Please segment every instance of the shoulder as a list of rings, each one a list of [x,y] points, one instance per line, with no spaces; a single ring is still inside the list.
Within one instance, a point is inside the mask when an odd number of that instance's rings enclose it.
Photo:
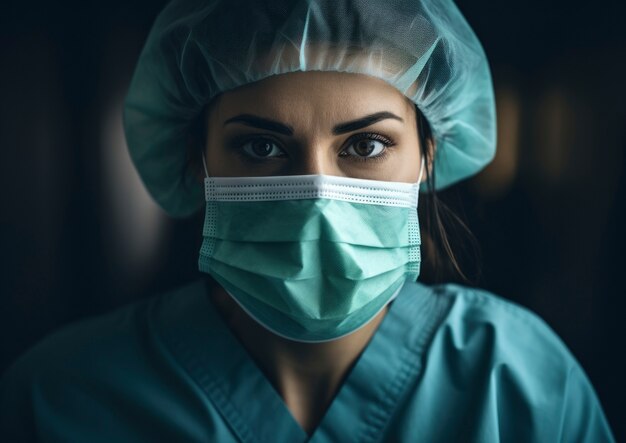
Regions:
[[[456,285],[446,285],[432,288],[437,295],[450,298],[450,309],[442,325],[442,331],[460,351],[478,347],[490,352],[492,360],[521,364],[525,362],[531,364],[530,357],[534,357],[532,365],[541,365],[544,370],[568,367],[577,364],[571,353],[563,342],[544,320],[528,309],[484,290]]]
[[[445,285],[433,288],[436,294],[450,299],[450,308],[440,326],[435,338],[440,346],[445,346],[451,358],[458,359],[457,364],[465,366],[465,372],[470,373],[482,369],[489,372],[491,377],[502,378],[515,378],[517,383],[536,388],[536,394],[541,395],[541,388],[549,388],[553,392],[558,386],[562,386],[569,375],[581,372],[580,366],[568,348],[558,336],[539,316],[528,309],[483,290],[455,285]],[[533,394],[529,388],[527,395]]]
[[[22,377],[39,378],[60,374],[66,371],[79,370],[84,370],[86,366],[102,364],[115,354],[123,354],[132,350],[136,345],[138,337],[142,334],[150,307],[155,304],[156,298],[152,298],[135,302],[116,309],[110,312],[70,323],[49,334],[19,357],[7,371],[4,377],[18,374]]]
[[[185,304],[185,295],[191,294],[199,288],[200,282],[195,282],[149,298],[136,301],[95,317],[83,319],[62,327],[44,338],[20,357],[6,373],[14,372],[16,367],[21,373],[52,372],[53,369],[62,367],[69,369],[92,364],[99,367],[106,366],[108,357],[123,357],[148,344],[149,336],[155,333],[155,319],[165,312],[174,313],[179,306]]]
[[[486,422],[496,420],[498,429],[506,435],[526,436],[527,441],[592,441],[582,437],[591,431],[596,441],[611,441],[610,432],[596,394],[583,369],[561,339],[539,316],[528,309],[483,290],[454,285],[443,285],[430,288],[436,296],[448,300],[448,310],[433,337],[426,359],[426,367],[423,382],[439,386],[439,393],[458,405],[448,405],[447,410],[458,408],[457,413],[463,415],[462,409],[471,405],[477,423],[484,419],[483,430],[495,424]]]
[[[190,293],[195,285],[187,285],[176,290],[129,304],[106,314],[72,323],[49,335],[25,353],[7,369],[0,379],[0,437],[5,432],[20,436],[20,441],[34,440],[34,423],[48,423],[62,407],[77,415],[90,409],[96,411],[101,405],[96,404],[104,399],[120,404],[142,386],[129,386],[128,380],[143,380],[146,384],[156,382],[167,376],[166,353],[159,341],[159,334],[156,320],[162,312],[175,310],[185,292]]]

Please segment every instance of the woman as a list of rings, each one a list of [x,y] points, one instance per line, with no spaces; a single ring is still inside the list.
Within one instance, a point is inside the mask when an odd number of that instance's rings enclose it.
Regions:
[[[301,1],[267,2],[179,0],[170,4],[157,19],[139,62],[126,102],[125,127],[132,157],[151,195],[173,216],[187,216],[204,206],[205,220],[199,266],[205,278],[183,288],[70,327],[50,337],[20,359],[2,379],[0,429],[14,441],[386,441],[452,442],[457,441],[613,441],[595,393],[581,368],[554,333],[532,313],[485,292],[454,285],[427,287],[416,282],[421,266],[418,190],[428,192],[430,217],[436,222],[436,190],[476,173],[491,160],[496,145],[493,94],[487,62],[478,41],[452,2]]]

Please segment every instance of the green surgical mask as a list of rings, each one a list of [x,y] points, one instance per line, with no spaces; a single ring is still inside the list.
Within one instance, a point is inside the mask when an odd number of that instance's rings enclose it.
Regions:
[[[351,333],[368,323],[396,296],[407,279],[416,280],[420,269],[420,235],[417,210],[419,184],[379,181],[320,175],[257,177],[205,177],[206,213],[198,269],[211,275],[249,315],[273,333],[292,340],[307,342],[321,342],[335,339]],[[420,180],[424,165],[422,161]]]

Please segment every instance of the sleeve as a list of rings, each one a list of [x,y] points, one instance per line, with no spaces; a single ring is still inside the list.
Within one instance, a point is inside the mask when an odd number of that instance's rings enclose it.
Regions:
[[[561,422],[561,435],[559,441],[565,443],[575,442],[586,443],[593,443],[616,442],[596,394],[589,380],[579,365],[575,363],[569,371],[565,388]]]

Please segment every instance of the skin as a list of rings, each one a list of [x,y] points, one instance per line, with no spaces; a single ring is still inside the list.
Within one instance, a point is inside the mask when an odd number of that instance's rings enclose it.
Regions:
[[[210,105],[207,115],[207,137],[205,151],[208,173],[212,176],[254,176],[319,174],[411,183],[418,180],[421,158],[414,105],[409,99],[384,81],[366,75],[315,71],[291,73],[275,76],[226,92]],[[281,396],[295,419],[306,432],[311,433],[319,423],[350,369],[366,346],[386,314],[386,308],[365,326],[349,335],[330,342],[309,344],[291,341],[275,335],[261,326],[244,312],[215,281],[211,293],[212,301],[230,328]],[[365,121],[351,127],[344,124],[378,113],[378,121]],[[279,124],[268,127],[266,120],[261,126],[259,117]],[[290,128],[290,134],[283,133],[286,127]]]

